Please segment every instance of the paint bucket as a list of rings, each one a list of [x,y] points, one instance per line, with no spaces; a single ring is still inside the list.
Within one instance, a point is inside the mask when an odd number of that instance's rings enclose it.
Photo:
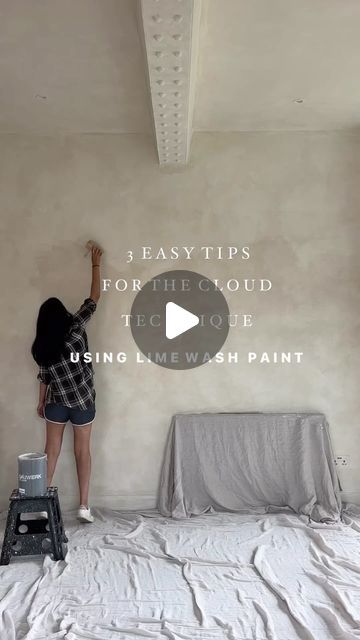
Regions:
[[[20,495],[34,497],[46,495],[47,489],[47,455],[44,453],[26,453],[18,456],[18,487]]]

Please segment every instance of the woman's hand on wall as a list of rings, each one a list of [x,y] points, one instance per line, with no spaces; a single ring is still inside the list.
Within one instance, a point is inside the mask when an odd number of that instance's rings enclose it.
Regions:
[[[92,265],[95,266],[100,266],[102,254],[103,253],[101,249],[97,247],[93,246],[92,249],[91,253],[92,257]]]

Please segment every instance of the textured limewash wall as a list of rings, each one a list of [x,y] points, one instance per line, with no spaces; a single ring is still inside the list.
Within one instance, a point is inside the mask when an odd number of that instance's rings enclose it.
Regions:
[[[72,311],[89,293],[90,268],[82,253],[87,238],[97,239],[106,249],[103,276],[147,279],[168,268],[192,268],[212,277],[266,277],[274,282],[270,294],[227,295],[231,310],[255,313],[254,329],[233,329],[224,349],[235,351],[304,351],[303,365],[208,365],[189,371],[172,371],[152,365],[96,365],[97,417],[93,434],[92,503],[133,507],[149,506],[154,503],[163,450],[172,413],[184,411],[287,411],[316,410],[325,412],[329,419],[335,452],[352,455],[352,466],[341,474],[344,490],[352,500],[360,499],[359,358],[360,267],[359,236],[360,182],[360,136],[347,132],[195,135],[191,165],[176,173],[158,169],[150,137],[142,136],[25,137],[9,135],[1,137],[1,272],[2,276],[0,420],[1,474],[1,506],[5,506],[9,492],[16,484],[16,455],[24,451],[42,450],[44,423],[36,416],[37,394],[36,368],[29,354],[39,304],[50,295],[59,296]],[[155,247],[221,245],[250,245],[252,257],[248,262],[136,263],[125,265],[125,250],[147,244]],[[129,332],[120,326],[120,314],[129,312],[133,294],[105,293],[88,331],[92,351],[127,351],[130,361],[137,350]],[[55,480],[66,504],[76,505],[77,498],[70,425]]]

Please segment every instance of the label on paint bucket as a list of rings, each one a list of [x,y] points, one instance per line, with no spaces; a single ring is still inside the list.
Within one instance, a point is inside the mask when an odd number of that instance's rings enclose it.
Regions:
[[[31,480],[41,479],[43,475],[39,474],[31,474],[33,475],[25,474],[20,474],[19,477],[20,480],[25,482]]]

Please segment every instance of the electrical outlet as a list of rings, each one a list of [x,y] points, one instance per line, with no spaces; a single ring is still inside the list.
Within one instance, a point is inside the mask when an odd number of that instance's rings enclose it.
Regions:
[[[343,454],[341,455],[336,455],[334,461],[336,466],[341,467],[349,467],[350,465],[350,455],[348,454]]]

